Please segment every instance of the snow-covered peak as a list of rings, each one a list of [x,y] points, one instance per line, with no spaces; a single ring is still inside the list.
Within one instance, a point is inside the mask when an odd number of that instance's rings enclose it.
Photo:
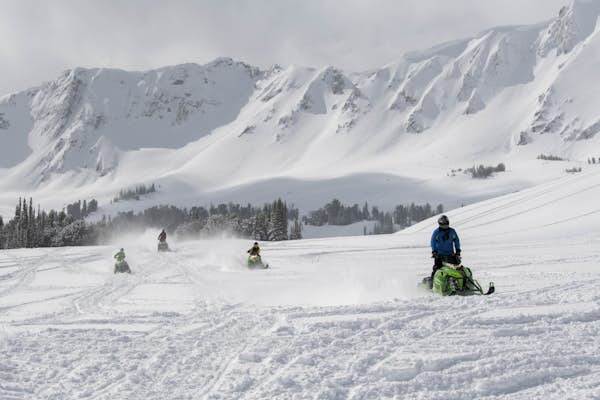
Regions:
[[[104,175],[121,185],[161,177],[167,181],[190,182],[202,188],[231,186],[282,176],[313,179],[325,173],[340,176],[367,171],[383,171],[422,178],[479,163],[507,161],[508,157],[533,159],[542,152],[580,160],[599,155],[600,123],[597,100],[598,86],[595,69],[600,35],[594,35],[600,2],[576,1],[552,21],[526,26],[495,27],[477,35],[408,54],[378,69],[352,74],[331,66],[320,68],[276,65],[266,71],[229,58],[219,58],[205,65],[181,64],[143,72],[77,68],[60,75],[55,81],[0,99],[0,141],[9,145],[0,147],[0,168],[8,168],[16,176],[31,178],[35,183],[50,176],[85,173],[92,180]],[[434,153],[453,165],[431,166],[426,172],[413,169]],[[554,48],[561,56],[543,58]],[[153,162],[146,159],[150,152]]]
[[[44,177],[51,172],[61,172],[82,167],[105,173],[116,165],[118,152],[135,150],[146,147],[179,148],[210,133],[214,129],[235,119],[254,91],[256,82],[265,74],[256,67],[227,58],[221,58],[205,65],[185,64],[165,67],[145,72],[128,72],[116,69],[96,68],[76,68],[64,72],[56,79],[30,91],[20,105],[30,117],[17,116],[14,97],[5,97],[0,105],[1,125],[20,147],[29,146],[39,160],[32,162],[38,175]],[[24,160],[16,157],[7,167]],[[112,160],[107,166],[106,159]]]
[[[575,48],[575,46],[587,38],[596,28],[600,11],[600,2],[596,0],[574,0],[571,4],[561,9],[557,18],[551,22],[549,26],[540,34],[538,52],[543,57],[554,51],[559,55],[568,53]]]

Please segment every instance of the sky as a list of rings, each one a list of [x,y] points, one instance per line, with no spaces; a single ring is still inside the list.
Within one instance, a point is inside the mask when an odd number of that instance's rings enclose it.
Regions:
[[[218,57],[229,57],[262,67],[294,64],[319,67],[332,64],[347,71],[360,71],[377,67],[398,59],[407,51],[422,49],[450,40],[467,37],[494,26],[528,24],[545,21],[557,15],[560,8],[571,0],[256,0],[23,0],[2,0],[0,10],[0,95],[26,89],[57,77],[61,71],[78,66],[144,70],[186,62],[206,63]]]

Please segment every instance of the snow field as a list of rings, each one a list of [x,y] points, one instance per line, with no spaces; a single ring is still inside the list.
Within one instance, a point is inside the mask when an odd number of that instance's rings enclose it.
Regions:
[[[584,173],[449,212],[450,220],[462,237],[464,262],[484,286],[494,280],[498,291],[493,295],[442,298],[417,289],[415,283],[430,272],[429,239],[436,220],[425,221],[395,235],[316,239],[263,244],[263,257],[273,268],[251,271],[244,268],[245,252],[251,241],[224,238],[184,242],[170,241],[172,253],[156,253],[155,232],[121,238],[116,246],[14,250],[0,252],[0,399],[393,399],[600,399],[600,269],[600,215],[596,206],[600,188],[596,174]],[[112,256],[120,246],[125,247],[134,275],[112,275]]]
[[[91,248],[12,251],[2,255],[2,279],[0,352],[4,361],[0,370],[0,398],[13,399],[93,398],[246,399],[474,398],[596,398],[600,393],[600,359],[597,338],[600,328],[598,247],[583,243],[540,243],[491,251],[487,246],[469,245],[467,261],[483,284],[494,279],[499,292],[491,297],[441,298],[417,291],[414,283],[428,271],[427,248],[391,236],[377,247],[377,240],[297,242],[266,246],[264,252],[274,269],[248,272],[239,264],[217,264],[201,255],[218,243],[192,242],[179,245],[175,253],[159,255],[137,248],[130,253],[133,276],[112,276],[109,248]],[[241,249],[245,242],[228,242],[221,244]]]

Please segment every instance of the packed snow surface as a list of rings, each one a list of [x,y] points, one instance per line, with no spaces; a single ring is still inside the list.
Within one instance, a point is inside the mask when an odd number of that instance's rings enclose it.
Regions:
[[[113,246],[2,251],[0,259],[0,399],[520,399],[600,399],[600,227],[600,180],[597,172],[573,175],[527,190],[455,210],[448,215],[462,238],[464,261],[483,285],[494,280],[498,292],[492,296],[440,297],[416,289],[416,283],[430,271],[429,240],[436,221],[428,220],[396,235],[304,240],[263,244],[263,255],[271,269],[249,271],[244,266],[247,240],[225,239],[171,243],[174,252],[157,254],[154,232],[124,238]],[[125,248],[133,275],[112,275],[112,256],[121,246]]]

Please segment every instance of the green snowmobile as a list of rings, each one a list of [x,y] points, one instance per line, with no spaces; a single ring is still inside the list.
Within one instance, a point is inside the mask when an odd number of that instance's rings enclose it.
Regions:
[[[119,262],[116,263],[114,269],[114,273],[127,273],[131,274],[131,272],[130,268],[128,264],[124,259],[123,261]]]
[[[159,241],[158,246],[158,252],[166,252],[170,251],[170,249],[167,242],[165,241]]]
[[[421,286],[425,288],[443,296],[456,295],[491,295],[495,290],[494,283],[490,282],[487,292],[485,292],[477,280],[473,279],[471,269],[460,264],[452,264],[447,262],[443,262],[443,266],[435,272],[432,283],[430,276],[423,279]]]
[[[269,267],[268,264],[264,264],[260,255],[260,248],[258,242],[254,242],[253,246],[246,251],[249,255],[247,261],[247,267],[250,269],[265,269]]]
[[[247,267],[251,269],[265,269],[269,267],[268,264],[264,264],[261,259],[260,255],[253,254],[248,257],[247,262]]]
[[[127,273],[131,274],[131,271],[128,264],[125,260],[126,255],[125,257],[124,249],[122,247],[118,253],[113,256],[116,260],[116,262],[114,268],[114,273]]]

